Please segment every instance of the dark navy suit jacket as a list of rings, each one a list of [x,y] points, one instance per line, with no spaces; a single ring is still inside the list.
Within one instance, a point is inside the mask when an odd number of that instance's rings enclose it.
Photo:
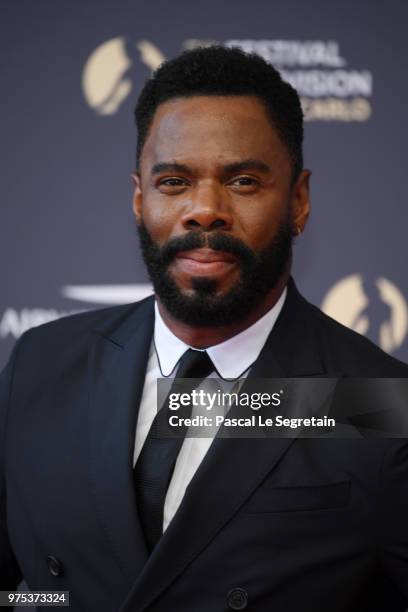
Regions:
[[[28,331],[18,342],[0,383],[0,589],[14,589],[23,576],[32,590],[70,590],[72,611],[123,612],[220,612],[241,608],[257,612],[285,611],[308,612],[402,612],[408,605],[408,447],[404,439],[215,439],[186,492],[180,507],[154,552],[148,557],[139,521],[132,477],[132,461],[137,417],[154,323],[153,297],[139,303],[76,315]],[[250,377],[357,376],[408,377],[408,367],[390,357],[367,340],[334,322],[301,297],[291,280],[285,305],[251,373]]]

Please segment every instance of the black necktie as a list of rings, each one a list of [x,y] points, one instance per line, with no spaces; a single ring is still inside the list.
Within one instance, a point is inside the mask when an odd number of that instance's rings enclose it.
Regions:
[[[174,380],[170,391],[160,411],[156,414],[134,469],[134,476],[139,516],[149,550],[152,550],[162,535],[164,503],[167,491],[178,455],[188,427],[178,428],[177,437],[159,437],[159,428],[168,418],[168,399],[175,386]],[[183,392],[190,392],[199,385],[201,381],[213,371],[214,367],[206,352],[188,349],[182,357],[176,375],[176,379],[183,378],[200,379],[192,381],[190,387],[183,386]]]

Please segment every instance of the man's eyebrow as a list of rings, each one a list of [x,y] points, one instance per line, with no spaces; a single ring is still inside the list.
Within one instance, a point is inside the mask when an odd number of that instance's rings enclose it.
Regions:
[[[158,162],[152,167],[151,172],[152,175],[159,174],[163,172],[174,172],[187,173],[192,170],[186,165],[175,162]]]
[[[270,173],[271,169],[269,165],[262,161],[254,158],[250,158],[241,161],[233,162],[223,165],[222,168],[223,172],[230,174],[252,170],[256,170],[262,173]],[[151,170],[151,175],[156,175],[165,172],[191,173],[191,168],[187,165],[175,162],[159,162],[154,164]]]
[[[226,164],[223,168],[227,174],[246,171],[252,170],[256,170],[263,173],[271,173],[271,167],[267,164],[261,160],[255,159],[250,158],[242,161]]]

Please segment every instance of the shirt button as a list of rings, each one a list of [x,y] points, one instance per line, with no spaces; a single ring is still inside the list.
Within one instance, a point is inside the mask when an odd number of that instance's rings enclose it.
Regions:
[[[246,608],[248,603],[248,594],[246,590],[241,588],[235,588],[230,590],[227,596],[227,602],[231,610],[242,610]]]
[[[55,577],[61,576],[63,573],[63,564],[58,559],[53,556],[48,556],[47,559],[47,564],[50,574]]]

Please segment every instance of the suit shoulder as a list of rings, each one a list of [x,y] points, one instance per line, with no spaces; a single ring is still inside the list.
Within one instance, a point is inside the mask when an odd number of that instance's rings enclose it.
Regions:
[[[99,330],[107,330],[118,327],[132,315],[143,304],[152,299],[150,297],[138,302],[88,311],[66,316],[30,329],[25,335],[25,345],[46,348],[63,348],[88,341],[90,334]]]
[[[308,307],[314,322],[315,331],[319,335],[320,341],[336,362],[338,369],[344,371],[346,375],[354,376],[403,377],[408,377],[408,365],[389,355],[369,339],[339,323],[324,313],[317,307],[307,302]]]
[[[137,303],[115,306],[85,311],[61,317],[57,319],[29,329],[31,335],[44,336],[51,334],[71,333],[77,331],[83,331],[90,330],[97,326],[101,323],[112,318],[120,317],[130,309],[136,307]]]

